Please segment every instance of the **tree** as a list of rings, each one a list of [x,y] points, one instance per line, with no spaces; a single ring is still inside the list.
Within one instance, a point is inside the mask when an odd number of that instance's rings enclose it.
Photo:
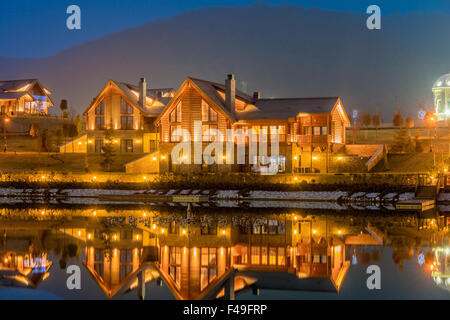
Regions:
[[[423,152],[424,149],[421,141],[420,140],[418,135],[416,135],[415,139],[414,143],[415,141],[415,151],[416,153],[420,153]]]
[[[104,143],[102,147],[102,154],[101,154],[103,159],[100,164],[104,171],[111,171],[112,165],[114,163],[114,159],[115,153],[114,155],[113,140],[113,135],[112,122],[111,124],[107,130],[105,130],[105,139]]]
[[[77,132],[77,136],[82,134],[80,133],[83,133],[83,122],[79,114],[77,114],[77,116],[75,120],[75,124]]]
[[[426,112],[426,113],[424,117],[424,121],[426,126],[428,129],[429,138],[430,146],[430,152],[432,152],[432,136],[431,132],[434,126],[435,128],[436,124],[436,117],[434,113],[430,111]]]
[[[377,137],[377,133],[378,129],[381,125],[381,118],[380,114],[376,113],[378,114],[374,114],[372,118],[372,123],[374,126],[376,130],[376,139]]]
[[[32,123],[30,127],[29,134],[30,136],[34,138],[38,137],[40,132],[40,128],[38,124],[34,123]]]
[[[368,126],[371,124],[371,115],[368,113],[364,113],[361,118],[362,120],[362,122],[363,126],[367,127]]]
[[[57,149],[63,144],[63,135],[62,130],[63,129],[59,128],[55,130],[55,137],[56,141],[55,141]]]
[[[399,127],[399,128],[403,126],[404,123],[402,115],[398,112],[397,112],[394,117],[393,120],[393,124],[395,127]]]
[[[358,116],[353,119],[353,144],[356,144],[357,140],[357,138],[359,131],[361,127],[361,120],[360,116]]]
[[[67,118],[67,115],[68,103],[66,99],[62,99],[60,104],[60,108],[61,112],[63,118]]]
[[[392,148],[393,153],[394,152],[404,152],[409,153],[415,151],[414,146],[409,135],[407,133],[405,128],[404,128],[397,130],[396,134],[394,138],[394,144]]]
[[[37,146],[38,152],[48,152],[49,150],[49,134],[48,129],[46,129],[42,131],[42,132],[39,136],[37,142]]]
[[[368,113],[364,113],[361,117],[361,121],[363,126],[367,128],[371,123],[372,122],[371,115]],[[365,137],[367,140],[368,136],[368,130],[365,130]]]
[[[414,128],[414,121],[411,117],[407,117],[406,122],[406,126],[408,129],[410,137],[411,135],[411,129]]]

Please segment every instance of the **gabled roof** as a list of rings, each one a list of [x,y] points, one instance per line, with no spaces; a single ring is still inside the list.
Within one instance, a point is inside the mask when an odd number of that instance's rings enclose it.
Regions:
[[[195,87],[206,97],[226,114],[232,121],[247,120],[286,119],[297,117],[300,114],[324,114],[331,113],[335,107],[341,105],[340,98],[336,97],[302,98],[284,98],[262,99],[257,99],[241,91],[236,90],[236,98],[247,103],[244,111],[236,110],[235,115],[226,107],[222,92],[225,93],[225,85],[218,83],[190,77],[187,77],[185,81],[176,93],[176,97],[180,93],[182,88],[189,82]],[[170,102],[157,119],[158,122],[162,115],[167,110],[171,108],[172,102]],[[341,113],[345,121],[349,122],[344,110],[342,107]]]
[[[162,95],[175,92],[174,88],[151,88],[147,89],[147,97],[149,97],[155,99],[159,99],[164,98]],[[122,82],[117,82],[129,88],[129,90],[134,90],[138,92],[139,92],[139,88],[138,86]]]
[[[29,84],[31,85],[37,82],[39,80],[35,79],[25,79],[21,80],[10,80],[0,81],[0,91],[17,90]]]
[[[97,103],[102,93],[106,88],[108,84],[112,84],[124,94],[133,105],[133,106],[137,108],[147,115],[152,115],[156,116],[160,114],[164,108],[164,106],[160,107],[142,108],[139,103],[139,97],[132,91],[139,93],[139,87],[134,85],[118,81],[113,80],[109,80],[105,87],[101,91],[85,111],[85,114],[91,107]],[[147,97],[153,100],[156,100],[162,103],[161,104],[165,105],[169,102],[171,98],[167,97],[158,97],[159,92],[163,94],[170,93],[176,91],[172,88],[161,88],[159,89],[147,89]]]
[[[222,98],[216,91],[219,90],[225,92],[225,85],[223,84],[213,82],[199,79],[190,77],[188,77],[191,81],[195,83],[202,91],[210,96],[211,99],[215,100],[216,103],[221,104],[225,107],[224,102]],[[248,103],[253,103],[254,101],[253,97],[241,91],[236,90],[236,98],[243,100]]]
[[[40,83],[38,79],[23,79],[21,80],[8,80],[0,81],[0,95],[4,95],[0,99],[16,99],[21,97],[24,93],[28,93],[31,97],[30,89],[37,85],[43,90],[48,99],[50,104],[49,106],[53,106],[53,102],[49,96],[52,92]],[[13,93],[18,93],[17,98],[6,98],[9,97],[14,97]],[[16,91],[22,89],[24,91]],[[5,95],[9,93],[12,95]]]
[[[236,122],[236,118],[225,105],[225,101],[218,92],[219,91],[225,92],[225,85],[223,84],[213,82],[190,77],[187,77],[175,94],[174,98],[171,99],[170,103],[167,104],[165,108],[158,117],[156,121],[158,121],[165,112],[166,110],[170,109],[172,104],[177,100],[176,98],[182,90],[188,83],[192,84],[195,88],[199,90],[204,97],[215,105],[229,118]],[[248,103],[253,103],[253,98],[250,96],[236,89],[236,98],[244,101]]]
[[[259,99],[255,101],[255,109],[251,111],[243,111],[241,112],[237,111],[237,117],[242,120],[259,119],[277,119],[294,118],[301,113],[313,114],[330,113],[339,101],[339,97],[326,97],[322,98],[285,98],[263,99]]]
[[[20,98],[25,95],[28,95],[30,100],[36,100],[27,92],[4,92],[0,93],[0,100],[15,100]]]

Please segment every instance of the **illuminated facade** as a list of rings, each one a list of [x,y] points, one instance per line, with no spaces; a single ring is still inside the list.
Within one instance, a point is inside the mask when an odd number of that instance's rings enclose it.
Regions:
[[[438,120],[445,120],[450,117],[450,73],[442,76],[435,82],[432,89],[434,97],[434,102],[435,112],[438,116]]]
[[[317,98],[261,98],[259,91],[249,95],[237,90],[234,75],[229,75],[223,84],[188,77],[176,92],[172,89],[147,89],[146,81],[142,78],[137,86],[110,80],[84,113],[87,134],[60,147],[60,152],[102,152],[104,143],[111,143],[116,152],[143,153],[147,155],[124,165],[127,173],[208,172],[256,172],[285,173],[330,172],[330,154],[341,151],[346,143],[346,129],[350,124],[346,111],[339,97]],[[222,151],[216,150],[214,155],[201,157],[200,161],[194,160],[195,156],[193,147],[190,155],[181,156],[190,160],[181,163],[172,157],[172,149],[181,142],[189,142],[193,145],[199,141],[203,152],[212,142],[226,141],[218,136],[226,137],[228,130],[237,136],[241,134],[241,138],[232,138],[235,149],[232,163],[227,162],[228,156],[223,142]],[[272,137],[278,135],[278,151],[272,154],[271,145]],[[245,150],[245,161],[237,159],[237,148]],[[111,141],[106,141],[105,133],[106,129],[111,129]],[[255,154],[249,149],[254,145],[259,145],[259,151]],[[265,155],[261,153],[261,143],[267,144]],[[189,132],[189,136],[179,132]]]
[[[45,87],[36,79],[29,79],[25,80],[14,80],[0,81],[0,114],[10,116],[33,115],[47,115],[49,106],[50,107],[54,105],[50,98],[51,91]]]
[[[345,145],[345,128],[351,124],[339,97],[321,98],[261,98],[260,93],[256,92],[252,95],[248,95],[236,89],[234,74],[229,74],[223,84],[188,77],[156,120],[160,136],[159,154],[165,157],[159,164],[160,172],[273,172],[272,164],[278,165],[276,172],[282,173],[305,172],[328,172],[328,155]],[[199,163],[194,162],[193,146],[191,156],[182,155],[190,160],[180,163],[171,159],[172,149],[181,141],[194,143],[200,140],[204,151],[211,142],[222,140],[221,136],[226,137],[228,129],[246,136],[244,141],[239,138],[233,139],[236,151],[238,144],[245,145],[245,163],[227,162],[227,157],[237,159],[236,152],[228,156],[222,143],[222,152],[216,150],[215,163],[211,165],[209,160],[203,157]],[[252,141],[261,145],[262,140],[267,141],[267,158],[259,152],[250,159],[250,134]],[[275,155],[270,154],[271,137],[278,133],[279,149]],[[181,130],[190,134],[189,138],[176,133]],[[196,133],[196,126],[199,122],[201,126]]]
[[[105,143],[105,129],[114,129],[113,147],[116,152],[150,153],[156,151],[158,147],[158,136],[157,131],[154,125],[154,121],[164,107],[174,94],[174,90],[170,88],[158,89],[147,89],[146,79],[142,78],[137,86],[121,82],[110,80],[93,101],[84,113],[86,121],[86,136],[69,144],[74,143],[75,152],[101,152],[103,144]],[[64,153],[64,146],[59,149]],[[71,152],[71,145],[68,152]]]

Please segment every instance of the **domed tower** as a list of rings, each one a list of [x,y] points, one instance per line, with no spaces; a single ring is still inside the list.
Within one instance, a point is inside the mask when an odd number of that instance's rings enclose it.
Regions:
[[[438,120],[444,120],[450,117],[450,72],[440,77],[434,84],[432,89],[434,97],[434,103],[435,111],[438,117]]]

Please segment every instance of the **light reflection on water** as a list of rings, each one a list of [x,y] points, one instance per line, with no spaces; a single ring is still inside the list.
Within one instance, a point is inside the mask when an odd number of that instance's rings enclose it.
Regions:
[[[437,214],[426,214],[386,212],[375,213],[287,209],[245,209],[195,208],[191,210],[178,206],[173,208],[142,207],[133,209],[95,208],[84,209],[31,207],[21,209],[3,208],[0,212],[0,230],[2,237],[0,252],[0,299],[139,299],[211,299],[233,297],[233,292],[238,299],[450,299],[450,266],[448,218]],[[368,290],[366,267],[373,264],[380,265],[382,272],[382,290]],[[66,285],[67,269],[71,265],[79,265],[81,273],[81,290],[69,290]]]

